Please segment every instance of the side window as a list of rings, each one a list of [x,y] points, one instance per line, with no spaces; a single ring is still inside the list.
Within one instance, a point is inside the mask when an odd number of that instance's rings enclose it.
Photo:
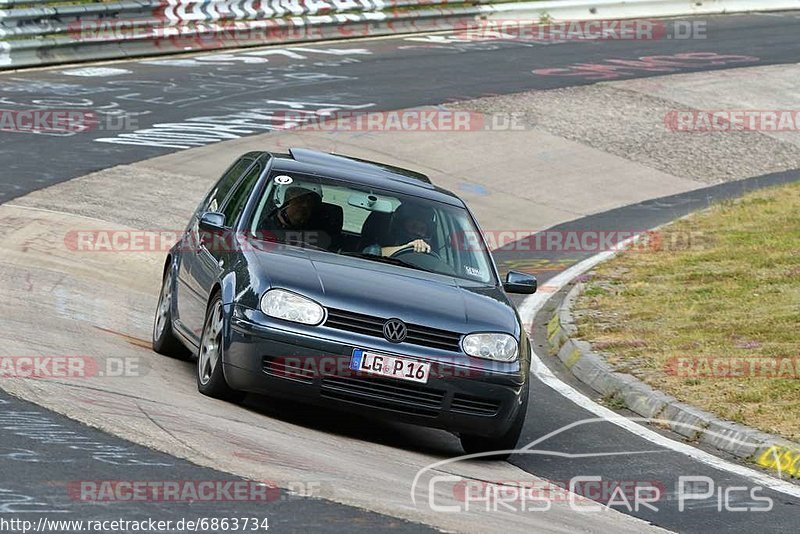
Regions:
[[[252,192],[263,170],[263,165],[259,162],[251,168],[236,186],[221,211],[225,216],[226,226],[232,227],[243,211]]]
[[[214,188],[209,194],[203,204],[203,210],[206,211],[218,212],[225,198],[241,176],[253,162],[253,159],[249,157],[243,157],[236,162],[222,177],[217,183]]]

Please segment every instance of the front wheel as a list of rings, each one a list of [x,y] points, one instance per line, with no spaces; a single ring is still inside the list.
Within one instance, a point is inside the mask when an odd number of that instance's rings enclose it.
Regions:
[[[224,376],[223,369],[223,343],[224,321],[223,307],[221,298],[218,294],[212,299],[207,312],[197,362],[197,386],[199,391],[207,396],[223,400],[238,401],[244,397],[244,393],[231,389]]]
[[[460,440],[462,447],[467,454],[486,453],[496,451],[502,451],[492,455],[487,455],[481,458],[492,460],[507,460],[512,453],[511,452],[516,446],[520,436],[526,417],[529,393],[529,385],[525,384],[522,396],[522,403],[513,422],[508,430],[503,434],[498,436],[488,437],[465,434],[460,434]]]

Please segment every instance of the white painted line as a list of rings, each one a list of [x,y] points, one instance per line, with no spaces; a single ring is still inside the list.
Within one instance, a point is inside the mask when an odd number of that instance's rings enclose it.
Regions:
[[[613,411],[597,403],[561,380],[544,364],[540,356],[534,351],[532,355],[531,370],[532,374],[548,386],[582,408],[635,435],[657,445],[682,454],[713,468],[747,478],[759,485],[800,499],[800,486],[774,477],[762,472],[725,460],[687,444],[676,441],[651,430],[629,419],[621,417]],[[606,251],[582,261],[559,274],[547,282],[547,287],[552,290],[542,294],[537,293],[526,298],[520,307],[519,312],[524,323],[532,325],[535,316],[552,294],[561,289],[578,276],[590,270],[600,263],[612,257],[619,251],[638,240],[637,236],[621,243],[613,250]]]
[[[60,71],[61,74],[70,76],[91,77],[103,77],[120,75],[125,74],[130,74],[132,71],[126,69],[107,67],[86,67],[84,68],[79,68]]]

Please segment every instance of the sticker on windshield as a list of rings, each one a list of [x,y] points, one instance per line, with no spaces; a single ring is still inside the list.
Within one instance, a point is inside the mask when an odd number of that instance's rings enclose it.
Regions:
[[[470,266],[465,266],[464,268],[467,274],[472,276],[479,277],[481,276],[480,270],[474,267]]]
[[[274,178],[274,183],[280,185],[288,185],[293,183],[293,178],[289,176],[285,175],[280,175]]]

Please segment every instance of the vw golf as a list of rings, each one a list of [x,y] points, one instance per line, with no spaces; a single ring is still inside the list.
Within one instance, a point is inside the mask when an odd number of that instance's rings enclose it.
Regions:
[[[505,293],[534,293],[537,281],[533,276],[511,271],[503,283],[471,212],[457,195],[431,184],[425,175],[392,166],[303,149],[291,149],[289,153],[251,152],[236,160],[198,206],[181,240],[171,249],[166,260],[153,333],[153,350],[166,355],[196,357],[198,391],[215,398],[236,399],[249,391],[457,432],[467,454],[513,450],[525,419],[529,390],[530,343],[519,317]]]

